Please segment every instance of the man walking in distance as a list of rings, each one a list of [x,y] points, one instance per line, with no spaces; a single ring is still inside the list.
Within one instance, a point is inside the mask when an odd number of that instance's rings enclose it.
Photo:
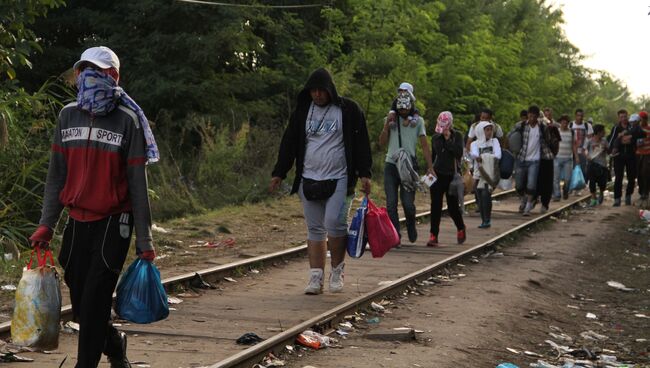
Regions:
[[[614,207],[621,206],[622,189],[624,174],[625,172],[627,176],[627,185],[625,193],[625,205],[632,205],[632,195],[635,187],[636,171],[636,142],[633,138],[630,125],[628,119],[628,113],[625,109],[618,110],[618,124],[614,126],[608,138],[609,147],[611,151],[616,146],[616,152],[612,152],[615,176],[614,189]]]
[[[387,118],[379,138],[379,145],[384,146],[388,143],[388,148],[385,161],[384,182],[387,209],[390,219],[401,238],[400,228],[397,208],[398,198],[398,188],[404,211],[409,242],[413,243],[417,240],[415,196],[416,183],[403,183],[401,179],[398,158],[399,152],[402,148],[411,159],[411,165],[415,169],[417,165],[416,146],[419,140],[427,165],[427,174],[433,175],[433,170],[431,158],[431,154],[427,140],[424,121],[419,115],[413,115],[414,103],[411,94],[400,93],[397,98],[396,106],[398,115],[397,122],[392,124]]]
[[[533,201],[537,193],[537,185],[540,162],[540,159],[550,160],[552,164],[553,155],[548,146],[549,139],[548,130],[545,126],[539,123],[540,108],[536,106],[531,106],[528,110],[528,120],[519,128],[522,136],[522,147],[517,156],[516,165],[516,189],[521,198],[521,202],[519,210],[525,216],[529,216],[533,206]]]
[[[568,200],[570,179],[573,168],[573,164],[576,160],[577,156],[577,148],[573,139],[573,131],[569,127],[569,119],[568,115],[561,115],[559,122],[559,131],[561,138],[559,145],[559,149],[554,161],[553,192],[553,201],[559,201],[561,197]],[[562,179],[564,182],[562,187],[559,185]]]
[[[109,323],[113,292],[129,248],[133,227],[136,232],[136,248],[140,258],[152,261],[155,257],[151,233],[151,216],[147,188],[145,164],[158,161],[159,153],[146,117],[138,105],[118,86],[120,62],[116,54],[106,46],[88,48],[74,65],[78,90],[77,101],[67,105],[61,110],[56,128],[45,188],[42,214],[38,228],[30,238],[34,247],[46,248],[52,237],[53,230],[64,207],[70,209],[58,260],[64,270],[64,280],[69,288],[74,320],[78,321],[80,326],[76,368],[97,367],[102,353],[108,356],[111,368],[132,367],[126,357],[126,335],[118,331]]]
[[[291,193],[298,193],[302,202],[308,233],[308,251],[310,267],[310,279],[305,294],[322,294],[324,271],[327,249],[331,252],[332,271],[329,280],[330,292],[341,292],[343,287],[343,275],[347,230],[347,216],[358,178],[362,184],[362,191],[369,195],[372,160],[364,113],[354,100],[338,96],[331,74],[323,67],[312,73],[297,98],[297,102],[281,141],[277,160],[269,187],[270,192],[275,192],[295,162],[296,172]]]
[[[587,178],[587,156],[583,146],[587,140],[593,136],[593,126],[588,122],[584,122],[584,110],[579,108],[575,110],[575,120],[568,125],[572,130],[575,143],[577,150],[577,160],[574,164],[574,166],[579,164],[584,177]]]

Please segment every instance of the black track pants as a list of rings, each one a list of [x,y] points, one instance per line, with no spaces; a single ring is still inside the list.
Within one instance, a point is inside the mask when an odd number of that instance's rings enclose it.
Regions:
[[[81,222],[70,218],[64,232],[62,248],[58,258],[61,265],[64,269],[64,279],[70,291],[74,320],[80,324],[77,363],[76,368],[93,368],[97,367],[103,351],[110,353],[118,349],[105,344],[107,333],[115,331],[109,324],[113,293],[128,252],[133,226],[132,214],[128,213],[114,215],[97,221]]]

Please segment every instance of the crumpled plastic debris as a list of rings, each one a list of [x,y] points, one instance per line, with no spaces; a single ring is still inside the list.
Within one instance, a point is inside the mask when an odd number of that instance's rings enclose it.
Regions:
[[[597,333],[591,330],[590,330],[583,332],[579,335],[585,339],[590,340],[603,341],[608,339],[608,337],[604,335],[600,334]]]
[[[374,311],[379,312],[384,312],[385,310],[385,308],[381,305],[377,303],[373,302],[371,303],[371,307]]]
[[[380,321],[379,317],[373,317],[368,319],[365,321],[368,323],[374,324],[377,323],[381,322]]]
[[[17,287],[15,285],[11,284],[6,284],[8,285],[3,285],[0,289],[4,291],[16,291]]]
[[[270,353],[263,359],[262,364],[264,368],[279,367],[285,366],[285,361],[281,360],[272,353]]]
[[[607,281],[607,285],[613,288],[623,291],[633,291],[636,289],[626,287],[625,285],[619,282],[609,280],[611,281]]]
[[[246,333],[240,337],[236,340],[236,343],[240,345],[254,345],[262,341],[264,341],[264,339],[254,333],[250,332]]]
[[[193,277],[189,282],[190,286],[194,288],[203,289],[216,289],[216,286],[213,285],[205,281],[199,273],[195,273]]]
[[[597,319],[597,316],[595,314],[591,313],[587,313],[586,316],[586,318],[591,319]]]
[[[556,343],[551,340],[545,340],[545,342],[555,349],[560,355],[568,353],[569,353],[574,350],[567,346],[560,345]]]
[[[537,368],[563,368],[560,366],[554,365],[542,360],[538,360],[537,362],[533,363],[530,364],[530,367]]]
[[[162,233],[169,233],[169,231],[161,227],[156,225],[157,224],[152,224],[151,229],[152,231]]]
[[[306,330],[299,334],[296,340],[299,344],[316,350],[332,346],[338,342],[334,339],[311,330]]]
[[[518,366],[512,363],[506,362],[504,363],[502,363],[496,366],[496,368],[519,368]]]
[[[183,300],[179,298],[176,297],[168,296],[168,304],[179,304],[183,302]]]
[[[214,242],[208,242],[202,241],[195,244],[188,246],[191,248],[214,248],[225,247],[229,248],[235,246],[236,242],[234,238],[226,238],[226,239]]]
[[[24,357],[22,357],[11,352],[8,352],[4,353],[0,353],[0,362],[8,362],[6,363],[15,362],[33,362],[34,360],[35,359]]]
[[[65,323],[63,327],[63,331],[67,333],[78,333],[80,328],[78,323],[71,321],[69,321]]]

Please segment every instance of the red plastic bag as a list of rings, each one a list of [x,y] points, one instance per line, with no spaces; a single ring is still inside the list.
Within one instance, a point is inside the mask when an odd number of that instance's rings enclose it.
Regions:
[[[386,208],[383,207],[379,208],[368,198],[368,211],[366,215],[366,224],[365,224],[368,237],[368,241],[373,258],[380,258],[392,248],[398,245],[400,241],[398,234],[389,217]]]

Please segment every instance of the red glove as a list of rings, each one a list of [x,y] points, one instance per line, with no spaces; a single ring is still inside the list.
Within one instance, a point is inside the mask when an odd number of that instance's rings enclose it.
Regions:
[[[48,227],[44,225],[39,225],[39,226],[29,239],[32,247],[38,247],[42,249],[47,249],[52,238],[53,234],[53,230]]]
[[[138,253],[138,257],[139,255],[140,259],[146,260],[150,262],[152,262],[155,258],[156,257],[155,250],[151,249],[153,250],[139,251]]]

